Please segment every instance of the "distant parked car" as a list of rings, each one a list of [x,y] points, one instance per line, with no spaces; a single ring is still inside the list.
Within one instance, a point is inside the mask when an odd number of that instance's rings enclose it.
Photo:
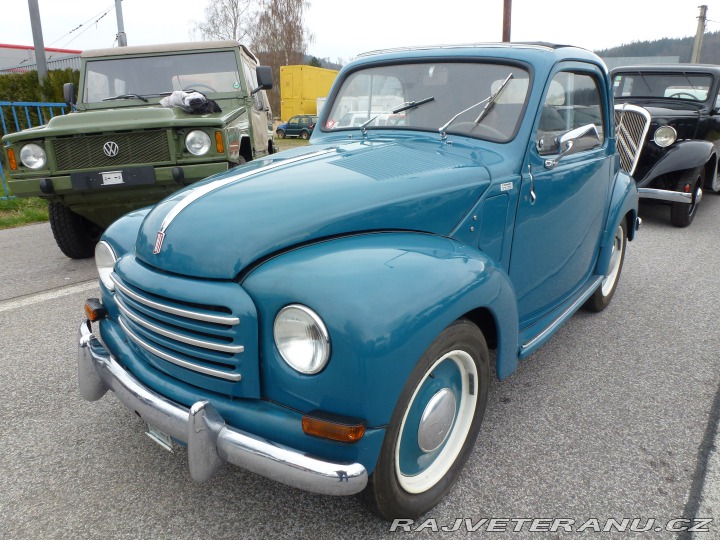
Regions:
[[[306,140],[310,137],[317,121],[317,116],[307,115],[297,115],[290,118],[289,122],[278,125],[276,132],[278,138],[293,137],[299,137]]]
[[[718,149],[720,145],[720,67],[703,65],[675,64],[620,67],[612,71],[618,148],[624,168],[635,178],[641,198],[660,200],[671,204],[671,224],[685,228],[692,222],[703,195],[703,188],[716,192],[720,191],[720,179],[718,175]]]

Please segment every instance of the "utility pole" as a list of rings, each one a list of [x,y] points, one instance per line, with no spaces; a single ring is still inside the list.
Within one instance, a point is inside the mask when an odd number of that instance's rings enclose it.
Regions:
[[[124,29],[123,17],[122,12],[122,8],[121,4],[122,0],[115,0],[117,23],[118,31],[117,36],[118,46],[122,47],[127,46],[127,42],[126,35]]]
[[[698,18],[698,24],[691,57],[691,63],[695,64],[699,63],[700,55],[702,46],[706,23],[707,5],[700,5],[700,15]]]
[[[503,17],[503,27],[502,42],[509,42],[511,34],[511,22],[512,4],[512,0],[504,0]]]
[[[47,75],[47,67],[44,43],[38,4],[38,0],[28,0],[28,4],[30,16],[33,39],[33,43],[40,87],[42,88],[42,84]]]

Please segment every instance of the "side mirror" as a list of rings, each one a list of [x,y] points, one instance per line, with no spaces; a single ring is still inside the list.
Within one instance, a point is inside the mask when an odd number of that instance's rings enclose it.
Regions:
[[[571,130],[560,135],[554,139],[554,144],[549,144],[543,140],[538,141],[538,150],[540,154],[558,153],[557,157],[545,160],[545,168],[554,168],[562,158],[583,151],[589,150],[600,145],[602,141],[594,124],[589,124]]]
[[[256,74],[258,83],[258,87],[251,91],[251,95],[255,94],[261,90],[269,90],[273,88],[273,83],[272,68],[268,66],[256,66]]]
[[[74,83],[65,83],[63,86],[63,95],[65,103],[69,106],[73,106],[76,104],[75,97],[75,90]]]

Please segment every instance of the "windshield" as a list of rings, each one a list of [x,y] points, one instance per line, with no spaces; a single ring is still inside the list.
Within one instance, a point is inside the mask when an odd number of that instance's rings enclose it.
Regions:
[[[432,62],[374,67],[354,72],[345,79],[323,121],[323,131],[350,129],[407,129],[437,132],[445,125],[447,133],[455,133],[502,142],[510,140],[514,135],[528,94],[529,74],[522,68],[502,64],[447,62]],[[470,107],[495,94],[507,80],[506,85],[480,123],[476,124],[479,111]],[[456,119],[446,126],[457,115]]]
[[[156,96],[178,90],[195,90],[207,94],[219,92],[237,92],[242,88],[235,54],[231,51],[189,53],[144,57],[117,58],[105,60],[91,60],[86,63],[84,89],[84,103],[94,103],[120,96]]]
[[[619,98],[631,97],[680,99],[690,101],[706,101],[712,82],[712,77],[708,74],[686,73],[653,73],[628,72],[624,73],[617,73],[614,77],[614,97]]]

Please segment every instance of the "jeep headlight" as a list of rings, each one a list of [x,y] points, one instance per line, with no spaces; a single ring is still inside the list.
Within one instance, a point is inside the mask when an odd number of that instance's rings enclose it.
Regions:
[[[114,251],[108,243],[104,241],[101,241],[96,244],[95,251],[95,262],[99,277],[105,287],[110,291],[114,290],[115,286],[110,277],[117,259]]]
[[[193,130],[186,135],[185,144],[188,151],[194,155],[199,156],[206,154],[209,150],[211,145],[211,140],[208,134],[201,130]]]
[[[673,127],[669,126],[663,126],[658,128],[655,132],[653,140],[659,146],[663,148],[669,146],[674,143],[677,138],[677,132]]]
[[[20,158],[22,163],[27,167],[31,169],[40,169],[45,166],[47,159],[46,153],[42,147],[34,143],[30,143],[23,146],[20,151]]]
[[[292,304],[281,309],[274,321],[274,338],[276,346],[282,357],[289,366],[301,373],[310,375],[320,372],[325,366],[330,356],[330,339],[326,326],[318,315],[313,311],[305,306],[297,304]]]

